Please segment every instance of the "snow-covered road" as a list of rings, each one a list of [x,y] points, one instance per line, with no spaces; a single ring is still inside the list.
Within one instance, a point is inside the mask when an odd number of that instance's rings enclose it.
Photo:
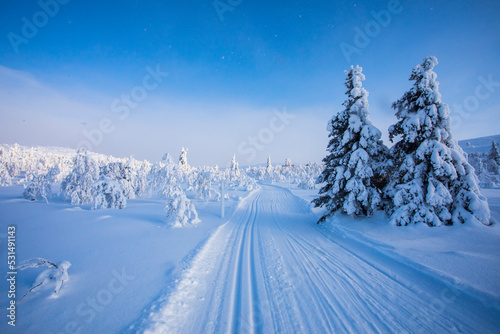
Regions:
[[[147,320],[140,327],[147,333],[367,333],[375,332],[410,333],[495,333],[500,327],[500,311],[491,305],[489,299],[457,285],[381,248],[374,247],[339,232],[333,233],[315,224],[317,218],[302,199],[296,197],[285,189],[273,186],[264,186],[243,200],[229,221],[217,229],[195,256],[172,290],[159,302]]]

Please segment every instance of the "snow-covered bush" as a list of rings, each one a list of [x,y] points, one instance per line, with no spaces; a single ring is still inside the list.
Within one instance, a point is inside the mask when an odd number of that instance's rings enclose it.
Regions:
[[[194,205],[191,200],[187,198],[183,190],[178,188],[169,192],[166,197],[166,205],[165,210],[167,217],[171,219],[173,227],[183,227],[189,225],[194,225],[200,222],[197,212]]]
[[[29,200],[33,201],[42,198],[48,203],[48,198],[52,198],[52,189],[51,187],[60,171],[57,167],[53,167],[45,174],[34,174],[30,177],[31,181],[25,188],[23,193],[23,197]]]
[[[152,166],[150,170],[148,175],[149,185],[151,192],[159,195],[163,198],[167,198],[168,194],[177,189],[177,188],[181,188],[181,184],[184,178],[184,174],[181,168],[178,164],[173,163],[173,162],[169,155],[165,155],[163,162],[156,163]]]
[[[309,190],[316,189],[316,184],[317,186],[316,179],[317,178],[311,177],[309,179],[305,179],[298,184],[298,188],[306,190]]]
[[[74,158],[74,167],[72,171],[63,181],[61,185],[61,192],[65,199],[69,199],[72,205],[77,205],[93,203],[94,199],[94,183],[99,179],[99,167],[96,161],[91,157],[88,154],[84,149],[80,149]]]
[[[100,178],[105,181],[109,184],[108,180],[114,180],[122,190],[124,196],[128,199],[135,198],[134,179],[134,174],[131,168],[128,163],[120,162],[111,162],[100,167]],[[115,185],[111,187],[116,188]]]
[[[138,161],[134,159],[128,159],[127,164],[133,172],[132,182],[132,186],[134,190],[136,196],[140,196],[147,195],[149,191],[148,179],[147,179],[149,172],[151,168],[151,164],[146,160],[142,161]]]
[[[358,66],[351,66],[350,71],[346,71],[347,100],[343,103],[345,109],[332,118],[328,124],[329,138],[328,150],[330,154],[323,159],[325,167],[321,175],[317,178],[317,183],[325,183],[319,192],[320,196],[313,201],[316,207],[326,206],[327,210],[326,214],[321,217],[320,223],[339,210],[344,213],[352,215],[371,215],[381,201],[380,190],[372,180],[381,178],[384,164],[387,164],[387,149],[381,141],[381,133],[371,122],[368,117],[368,93],[362,86],[362,81],[366,78],[362,73],[362,68]]]
[[[12,184],[12,177],[11,177],[6,165],[2,162],[0,160],[0,186],[8,186]]]
[[[199,170],[196,173],[195,179],[193,183],[192,187],[196,194],[196,198],[207,201],[213,198],[218,198],[220,195],[218,191],[216,190],[218,177],[217,176],[218,170],[208,167],[204,167]]]
[[[405,225],[422,222],[430,226],[449,225],[454,223],[479,222],[485,225],[490,225],[490,214],[486,198],[480,194],[477,177],[472,166],[468,163],[465,154],[452,137],[450,123],[449,106],[441,102],[441,97],[433,68],[438,64],[436,57],[426,57],[422,64],[415,67],[410,78],[414,83],[412,88],[393,104],[399,122],[390,127],[389,131],[391,142],[396,136],[401,139],[390,149],[397,169],[385,190],[385,194],[392,199],[392,205],[387,209],[391,215],[391,222],[396,225]]]
[[[93,209],[102,209],[107,208],[118,209],[122,209],[126,207],[126,199],[122,185],[118,180],[111,179],[103,175],[94,183],[94,204]]]
[[[19,300],[20,302],[28,293],[33,292],[52,285],[54,290],[54,295],[58,294],[62,288],[65,282],[69,280],[68,270],[71,266],[71,262],[65,261],[55,265],[55,263],[42,258],[34,258],[23,262],[16,269],[20,271],[32,268],[36,268],[45,266],[47,268],[37,276],[33,285]]]
[[[291,184],[303,184],[308,182],[311,178],[316,179],[321,174],[323,167],[316,163],[309,163],[305,165],[300,164],[292,165],[290,160],[288,158],[284,165],[278,165],[267,167],[248,167],[245,171],[246,176],[248,176],[248,183],[251,184],[250,188],[255,189],[256,184],[256,180],[263,180],[267,182],[287,182]]]

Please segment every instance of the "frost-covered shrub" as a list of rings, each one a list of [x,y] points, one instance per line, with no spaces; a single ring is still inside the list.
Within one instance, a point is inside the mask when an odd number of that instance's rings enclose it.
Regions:
[[[465,154],[452,137],[450,123],[449,107],[442,102],[433,68],[438,63],[436,57],[426,57],[422,64],[415,67],[410,78],[414,83],[412,88],[393,104],[399,122],[389,128],[390,139],[401,137],[391,150],[396,166],[396,170],[385,190],[385,194],[392,199],[392,205],[387,209],[391,215],[391,222],[396,225],[407,225],[413,223],[424,223],[430,226],[448,225],[467,222],[479,222],[485,225],[490,225],[490,214],[486,198],[480,194],[477,178],[472,167],[468,162]]]
[[[309,178],[302,181],[298,184],[298,188],[306,190],[309,190],[316,189],[316,179],[312,177]]]
[[[136,196],[140,196],[147,195],[149,191],[148,179],[147,179],[149,172],[151,168],[151,164],[147,161],[138,161],[134,159],[130,159],[126,162],[131,168],[133,172],[132,185]]]
[[[77,205],[93,203],[94,199],[94,183],[99,179],[99,167],[97,163],[93,158],[89,156],[85,150],[81,149],[77,153],[74,159],[74,167],[72,171],[63,181],[61,185],[61,193],[63,194],[64,198],[70,200],[72,205]]]
[[[4,163],[0,161],[0,186],[8,186],[12,184],[12,178],[5,164]]]
[[[112,180],[116,181],[119,185],[123,193],[127,199],[135,198],[134,179],[134,175],[131,167],[127,163],[121,162],[111,162],[100,167],[100,177],[103,177],[104,180]]]
[[[108,178],[105,176],[101,176],[98,181],[94,185],[94,204],[93,209],[103,209],[107,208],[118,209],[122,209],[126,207],[126,201],[127,199],[125,195],[121,184],[119,181]]]
[[[52,191],[51,187],[60,171],[57,167],[51,169],[45,174],[34,174],[31,178],[30,176],[31,181],[25,188],[23,193],[23,197],[29,200],[33,201],[42,198],[48,203],[48,198],[52,198]]]
[[[166,200],[166,205],[165,210],[167,217],[171,219],[173,227],[183,227],[189,225],[194,225],[200,222],[197,212],[194,205],[191,200],[187,198],[183,190],[178,188],[168,193]]]
[[[330,154],[323,159],[325,167],[317,182],[325,184],[319,191],[320,197],[313,201],[316,207],[326,206],[327,210],[326,214],[321,217],[320,222],[325,220],[339,210],[344,213],[351,215],[371,215],[381,201],[380,190],[372,181],[381,177],[383,170],[382,166],[387,163],[387,148],[382,144],[381,133],[371,122],[368,117],[368,93],[362,86],[362,82],[365,78],[362,72],[362,67],[351,67],[350,71],[346,71],[347,99],[344,103],[345,109],[331,119],[328,125],[330,141],[327,148]]]
[[[484,153],[475,152],[469,154],[468,159],[469,163],[472,165],[479,180],[479,186],[482,188],[500,188],[500,170],[499,166],[495,157],[498,151],[496,143],[492,142],[492,148],[489,153],[483,152]]]
[[[181,188],[181,184],[184,178],[184,174],[179,165],[174,163],[173,162],[169,155],[166,155],[164,160],[162,162],[156,163],[152,166],[150,170],[148,175],[149,185],[151,192],[160,195],[163,199],[167,198],[168,194],[177,189]]]
[[[206,200],[207,201],[213,198],[218,198],[219,194],[215,188],[217,182],[216,171],[209,167],[204,167],[197,172],[192,187],[196,194],[196,197],[202,200]]]
[[[292,165],[290,160],[288,158],[284,165],[276,165],[269,168],[265,167],[248,167],[243,174],[245,174],[248,178],[248,182],[247,182],[249,190],[255,189],[256,185],[256,180],[263,180],[267,182],[271,181],[276,182],[288,182],[290,185],[295,184],[307,183],[310,178],[315,179],[320,175],[323,170],[322,166],[316,163],[309,163],[304,165],[300,164]]]

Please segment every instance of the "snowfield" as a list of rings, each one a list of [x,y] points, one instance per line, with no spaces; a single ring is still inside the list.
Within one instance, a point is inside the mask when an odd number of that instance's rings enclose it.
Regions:
[[[253,333],[496,333],[500,330],[500,229],[497,224],[490,227],[467,225],[431,228],[423,224],[401,227],[389,225],[387,216],[380,212],[370,219],[358,219],[336,214],[331,222],[321,225],[315,224],[322,213],[307,203],[318,191],[289,189],[274,185],[262,185],[241,201],[228,200],[225,220],[218,217],[220,204],[216,202],[195,202],[202,222],[194,227],[176,229],[166,226],[162,201],[155,199],[132,199],[125,210],[90,210],[90,205],[74,206],[55,200],[48,204],[23,200],[21,186],[0,187],[1,237],[0,254],[6,259],[6,228],[13,223],[17,228],[17,261],[41,257],[57,262],[68,261],[72,264],[68,271],[70,278],[56,299],[50,289],[28,294],[17,306],[16,328],[9,327],[5,318],[0,325],[1,333],[211,333],[230,332]],[[30,288],[40,271],[32,269],[18,273],[17,291],[21,294]],[[500,190],[486,190],[493,216],[498,222],[500,217]],[[1,293],[1,308],[6,310],[8,300],[5,293]],[[0,290],[9,291],[6,280],[1,281]],[[5,260],[0,267],[7,272]]]

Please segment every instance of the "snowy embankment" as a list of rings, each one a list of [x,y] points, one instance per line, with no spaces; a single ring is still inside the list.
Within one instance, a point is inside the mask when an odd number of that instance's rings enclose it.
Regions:
[[[41,256],[54,262],[69,261],[72,267],[68,270],[70,280],[64,285],[57,297],[53,299],[53,287],[29,294],[16,305],[16,328],[7,325],[5,314],[9,301],[7,297],[8,285],[5,279],[0,281],[0,308],[4,310],[0,327],[0,333],[113,333],[120,332],[136,319],[140,318],[149,305],[172,286],[175,280],[199,248],[216,228],[226,221],[220,218],[220,202],[194,201],[202,222],[197,225],[184,228],[170,228],[164,213],[165,201],[154,198],[129,199],[127,208],[123,210],[91,210],[91,204],[75,206],[54,197],[48,204],[42,201],[28,201],[22,198],[23,185],[0,187],[0,257],[6,260],[0,264],[0,271],[7,274],[7,227],[15,224],[17,233],[17,262]],[[29,289],[43,269],[28,269],[17,274],[16,301]],[[226,217],[231,215],[241,197],[246,196],[246,192],[230,191],[231,198],[226,200]]]
[[[417,224],[404,227],[393,226],[388,223],[389,217],[382,212],[377,212],[372,218],[354,218],[337,213],[332,221],[323,225],[325,229],[330,231],[332,235],[355,240],[398,258],[402,261],[410,261],[423,270],[428,270],[448,279],[451,279],[465,288],[496,299],[500,308],[500,283],[498,279],[500,275],[500,189],[483,189],[482,193],[487,197],[494,223],[492,226],[474,225],[467,224],[450,226],[430,227],[424,224]],[[307,206],[317,195],[317,190],[302,190],[294,187],[289,190],[295,195],[301,197]],[[311,208],[320,218],[322,209]]]

